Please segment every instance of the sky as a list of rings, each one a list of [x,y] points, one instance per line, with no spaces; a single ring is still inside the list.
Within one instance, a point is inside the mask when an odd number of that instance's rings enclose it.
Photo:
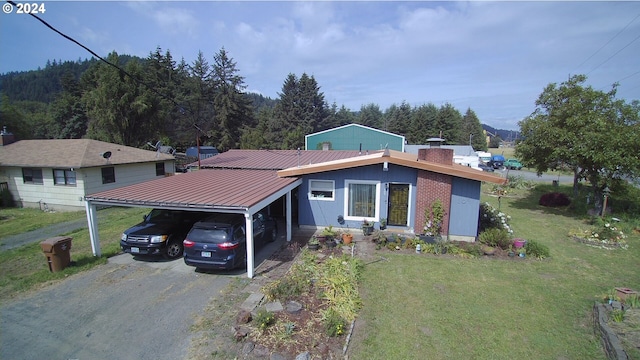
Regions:
[[[45,12],[37,15],[52,26],[105,58],[111,52],[146,57],[157,48],[170,51],[175,60],[192,64],[200,51],[212,65],[214,55],[224,48],[233,60],[249,91],[277,99],[288,74],[314,76],[327,102],[356,111],[368,104],[377,104],[382,111],[406,101],[411,107],[432,103],[438,107],[449,102],[463,114],[469,108],[475,112],[481,122],[499,129],[518,130],[518,122],[535,111],[535,101],[549,83],[559,84],[576,74],[588,75],[586,84],[598,90],[609,91],[613,83],[618,82],[617,97],[628,102],[640,98],[640,2],[473,1],[469,2],[395,1],[320,1],[316,2],[270,1],[47,1],[35,3],[44,5]],[[17,14],[17,8],[9,9],[4,1],[0,17],[0,73],[34,70],[45,66],[48,60],[74,61],[92,57],[89,52],[48,28],[29,14]]]

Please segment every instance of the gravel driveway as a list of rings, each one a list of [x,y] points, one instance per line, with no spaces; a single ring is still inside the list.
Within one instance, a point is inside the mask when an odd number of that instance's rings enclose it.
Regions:
[[[183,260],[150,262],[135,260],[130,254],[123,254],[109,259],[108,263],[78,274],[20,299],[4,303],[0,309],[0,359],[182,359],[187,354],[192,334],[189,328],[197,314],[205,308],[235,276],[247,276],[242,272],[237,275],[202,273],[194,272],[194,268],[185,266]]]

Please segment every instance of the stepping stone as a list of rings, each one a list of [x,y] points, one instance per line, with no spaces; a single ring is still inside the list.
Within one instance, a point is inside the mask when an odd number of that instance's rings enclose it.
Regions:
[[[284,310],[284,309],[280,301],[276,301],[272,302],[265,304],[265,308],[267,311],[274,312],[280,312]]]
[[[303,306],[298,302],[294,301],[290,301],[286,303],[285,309],[288,313],[295,314],[299,313],[302,310]]]
[[[251,293],[247,298],[240,306],[242,310],[246,310],[247,311],[252,312],[255,308],[262,300],[264,296],[263,294],[259,293]]]

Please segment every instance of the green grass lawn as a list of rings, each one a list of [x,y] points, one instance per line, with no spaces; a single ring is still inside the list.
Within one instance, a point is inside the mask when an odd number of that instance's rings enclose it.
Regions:
[[[640,290],[640,238],[636,235],[628,237],[628,250],[604,250],[586,246],[566,236],[572,228],[588,228],[585,219],[576,216],[566,209],[547,209],[536,205],[539,191],[521,191],[513,197],[502,197],[500,210],[512,217],[511,224],[516,236],[537,241],[550,247],[552,257],[544,260],[518,260],[465,259],[446,256],[399,254],[388,251],[379,251],[389,261],[376,261],[366,265],[361,288],[364,304],[359,319],[365,324],[356,331],[349,352],[351,359],[600,359],[605,357],[598,338],[594,335],[591,314],[594,301],[598,301],[612,288],[622,286]],[[482,198],[498,208],[498,198],[485,194]],[[632,358],[640,358],[640,352],[629,353]],[[563,191],[570,192],[569,188],[559,187]],[[627,223],[626,230],[634,228]]]
[[[38,242],[13,249],[0,252],[0,301],[8,299],[19,293],[37,288],[43,284],[83,271],[99,264],[105,263],[107,258],[116,254],[120,251],[119,242],[122,231],[141,221],[143,214],[147,213],[149,209],[135,208],[119,208],[115,207],[98,211],[98,223],[101,247],[103,256],[99,258],[93,257],[88,230],[84,229],[63,235],[72,237],[71,260],[76,262],[76,266],[71,266],[62,271],[54,273],[50,272],[44,255]],[[1,209],[0,214],[0,229],[24,229],[25,224],[30,224],[25,227],[31,230],[57,222],[72,220],[86,216],[84,212],[60,213],[44,213],[38,210],[30,209]]]

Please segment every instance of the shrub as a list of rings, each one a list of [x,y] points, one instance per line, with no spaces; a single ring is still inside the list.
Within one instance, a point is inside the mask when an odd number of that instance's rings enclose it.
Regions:
[[[493,247],[498,247],[502,249],[507,249],[511,244],[511,240],[510,235],[508,231],[504,229],[494,228],[490,228],[480,233],[479,238],[479,242],[486,245]]]
[[[492,228],[505,229],[509,234],[513,234],[513,230],[510,228],[509,221],[511,217],[497,210],[493,207],[487,202],[480,204],[479,224],[478,228],[478,232],[481,233],[488,229]]]
[[[330,308],[323,313],[322,320],[324,324],[327,335],[331,337],[335,337],[344,334],[346,326],[346,321],[340,316],[338,312]]]
[[[567,195],[563,193],[555,192],[544,194],[539,198],[539,205],[550,207],[554,207],[565,206],[570,205],[571,201]]]
[[[255,318],[256,323],[258,327],[260,330],[264,330],[270,326],[275,323],[275,317],[274,313],[267,310],[263,308],[258,311],[258,312]]]
[[[537,242],[533,240],[528,240],[524,247],[526,252],[529,256],[534,257],[538,259],[542,259],[550,257],[550,252],[549,248],[545,245]]]

